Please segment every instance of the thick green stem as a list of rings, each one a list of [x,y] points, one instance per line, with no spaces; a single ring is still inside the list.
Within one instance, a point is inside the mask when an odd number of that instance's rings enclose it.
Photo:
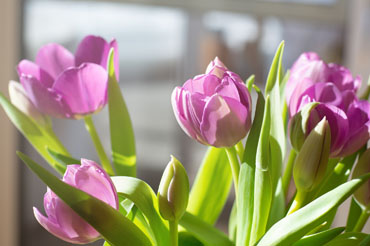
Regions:
[[[105,152],[97,132],[92,120],[91,116],[87,116],[84,118],[85,124],[85,126],[91,137],[96,149],[98,155],[101,162],[102,166],[106,172],[110,175],[115,175],[110,162]]]
[[[297,190],[297,192],[293,202],[288,212],[288,214],[292,214],[294,212],[298,210],[305,205],[305,203],[307,192],[303,191],[301,191]]]
[[[171,244],[169,245],[174,246],[178,246],[178,221],[174,220],[175,221],[169,221],[170,237]]]
[[[353,230],[353,232],[361,232],[368,219],[370,215],[370,210],[366,208],[362,210],[362,212]]]
[[[287,195],[289,188],[293,170],[294,162],[296,158],[297,154],[297,152],[293,149],[291,149],[289,157],[285,167],[284,173],[282,179],[282,185],[285,196],[287,196]]]
[[[240,140],[235,146],[235,148],[239,157],[240,160],[242,160],[244,153],[244,147],[242,142]]]
[[[237,153],[234,147],[228,147],[230,148],[225,148],[229,161],[230,165],[231,165],[231,169],[233,177],[235,192],[235,196],[237,196],[238,190],[238,182],[239,176],[240,166]]]

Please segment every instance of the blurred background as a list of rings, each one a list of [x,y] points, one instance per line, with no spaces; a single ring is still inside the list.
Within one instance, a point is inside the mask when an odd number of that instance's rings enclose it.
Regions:
[[[0,0],[0,88],[1,92],[7,94],[7,84],[10,79],[18,80],[15,70],[17,62],[24,58],[33,60],[39,48],[49,42],[59,43],[74,52],[80,40],[87,34],[101,35],[108,40],[114,37],[118,41],[120,53],[120,85],[131,115],[136,135],[139,177],[147,181],[156,192],[163,169],[172,153],[185,165],[192,183],[206,148],[187,137],[179,127],[173,115],[170,103],[170,95],[174,87],[197,74],[203,73],[210,60],[217,56],[232,70],[245,79],[254,72],[258,83],[263,84],[275,50],[281,40],[285,40],[284,63],[287,69],[303,51],[316,51],[326,62],[336,62],[348,66],[354,74],[360,74],[365,84],[370,72],[370,0],[274,0],[268,1],[246,0],[196,0],[192,1],[172,0],[90,0]],[[10,123],[4,112],[0,109],[0,156],[1,160],[0,183],[0,245],[14,246],[69,245],[51,236],[34,219],[32,207],[43,208],[42,202],[46,187],[15,156],[15,149],[24,151],[40,163],[47,165]],[[82,121],[54,120],[54,129],[76,159],[82,157],[97,160],[93,146]],[[110,149],[107,110],[93,116],[106,150]],[[228,204],[218,226],[224,230],[230,204]],[[338,225],[345,223],[346,215],[336,219]],[[98,242],[91,245],[102,245]]]

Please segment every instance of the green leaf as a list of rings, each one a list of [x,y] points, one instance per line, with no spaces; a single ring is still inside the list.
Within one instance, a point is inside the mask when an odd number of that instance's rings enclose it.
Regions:
[[[124,176],[117,176],[111,178],[116,188],[118,194],[121,195],[135,203],[136,206],[142,211],[146,218],[147,218],[156,240],[157,244],[162,246],[169,245],[169,232],[158,212],[157,200],[155,194],[148,184],[141,180],[136,178]]]
[[[360,246],[366,246],[370,245],[370,234],[366,234],[368,235],[363,239],[359,245]]]
[[[225,234],[215,228],[211,225],[207,223],[195,216],[187,212],[185,212],[184,216],[180,219],[179,224],[183,227],[189,232],[193,235],[205,245],[212,246],[232,246],[233,244],[228,238]]]
[[[231,188],[232,180],[232,175],[231,170],[225,150],[220,148],[209,147],[207,152],[199,169],[190,193],[187,211],[210,224],[214,224],[218,218],[227,200]]]
[[[112,151],[112,157],[115,169],[118,176],[136,176],[136,158],[135,141],[133,129],[131,121],[127,107],[122,95],[120,87],[116,79],[114,68],[114,52],[112,48],[108,60],[109,83],[108,86],[108,104],[109,112],[110,132]]]
[[[7,98],[0,93],[0,103],[5,111],[9,118],[15,126],[31,144],[48,163],[56,170],[61,174],[65,173],[66,167],[53,159],[49,154],[46,149],[47,146],[53,149],[58,152],[63,154],[67,156],[69,155],[68,151],[67,151],[54,134],[51,129],[47,130],[40,127],[30,118],[13,105]]]
[[[238,228],[243,226],[243,229],[237,231],[237,245],[242,244],[245,242],[249,242],[250,238],[251,230],[252,226],[254,203],[254,185],[256,158],[257,147],[264,115],[265,100],[260,90],[256,87],[254,87],[258,95],[255,115],[252,126],[245,145],[246,146],[242,160],[244,164],[242,165],[247,165],[244,170],[245,174],[244,178],[239,177],[239,182],[243,184],[243,191],[239,191],[238,198],[246,204],[238,205],[238,207],[243,206],[243,209],[238,209]]]
[[[203,244],[190,233],[189,232],[181,231],[180,233],[179,231],[178,238],[179,242],[179,246],[203,246]]]
[[[98,231],[106,241],[113,246],[136,246],[151,245],[149,240],[141,230],[132,222],[116,210],[104,202],[72,186],[67,184],[60,180],[20,151],[16,153],[28,167],[62,200],[69,206],[79,215]]]
[[[249,91],[250,92],[251,92],[253,84],[254,84],[255,79],[255,75],[253,74],[250,76],[249,76],[245,83]]]
[[[359,219],[361,215],[363,210],[362,208],[356,200],[352,197],[351,202],[350,208],[347,220],[346,228],[346,232],[352,232]]]
[[[276,83],[280,83],[281,69],[281,61],[282,55],[284,48],[284,41],[282,41],[279,45],[276,52],[271,65],[267,79],[265,90],[266,95],[272,90]]]
[[[237,201],[237,230],[236,245],[244,246],[249,242],[251,230],[251,223],[253,219],[253,195],[254,181],[253,177],[255,173],[255,168],[253,168],[247,164],[243,163],[240,170],[239,177],[239,183]],[[252,190],[252,194],[250,193]]]
[[[367,235],[367,234],[356,232],[348,232],[338,236],[328,243],[324,245],[327,246],[360,246],[363,240],[366,239]]]
[[[59,153],[48,147],[46,147],[47,151],[52,158],[56,161],[64,165],[65,166],[71,164],[80,164],[80,160],[78,160],[69,156],[70,155],[66,155]]]
[[[311,246],[313,245],[318,246],[323,245],[336,237],[343,232],[345,228],[343,227],[337,227],[339,228],[335,228],[324,231],[314,234],[306,236],[301,239],[292,245],[295,246]]]
[[[256,156],[256,160],[254,190],[254,204],[252,229],[251,233],[250,244],[254,245],[265,232],[268,220],[272,198],[271,170],[270,169],[270,125],[271,127],[270,99],[268,95],[266,98],[264,114],[260,135],[257,148]]]
[[[263,237],[258,244],[258,246],[282,245],[286,246],[291,245],[313,229],[325,221],[325,218],[328,213],[339,206],[344,201],[359,187],[370,178],[370,174],[368,174],[347,182],[318,198],[304,207],[293,213],[287,216],[275,224]]]

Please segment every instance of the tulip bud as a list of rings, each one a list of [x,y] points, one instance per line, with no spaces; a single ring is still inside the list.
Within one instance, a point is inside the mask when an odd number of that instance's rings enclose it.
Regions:
[[[300,112],[299,112],[290,119],[288,128],[289,130],[289,135],[292,147],[293,147],[298,153],[301,148],[308,134],[308,129],[307,125],[309,121],[311,110],[315,108],[318,104],[317,102],[313,102],[315,103],[310,103],[304,106]]]
[[[171,159],[164,172],[160,183],[157,196],[158,200],[160,214],[164,219],[172,221],[177,221],[182,217],[185,212],[188,203],[189,193],[189,184],[188,177],[186,171],[182,165],[175,157],[171,156]]]
[[[361,176],[370,172],[370,149],[367,149],[361,156],[358,161],[354,169],[352,176],[352,178],[356,178]],[[355,199],[359,202],[358,203],[365,207],[370,207],[370,181],[368,181],[364,184],[359,188],[358,188],[354,194]]]
[[[328,122],[325,117],[316,125],[316,126],[310,133],[303,144],[300,151],[297,156],[294,166],[293,171],[293,175],[296,186],[298,191],[308,192],[315,188],[322,180],[324,176],[326,170],[330,152],[330,147],[331,139],[330,128]]]
[[[51,122],[49,117],[40,112],[33,104],[27,96],[27,95],[23,87],[20,83],[11,80],[9,83],[8,87],[10,99],[12,104],[18,108],[21,111],[32,119],[38,124],[43,127],[47,127],[51,126]]]

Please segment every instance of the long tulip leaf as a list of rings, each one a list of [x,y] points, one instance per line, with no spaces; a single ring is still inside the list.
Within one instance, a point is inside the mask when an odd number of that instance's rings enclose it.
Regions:
[[[123,195],[125,197],[130,200],[141,210],[148,220],[151,228],[152,228],[157,244],[165,246],[169,244],[169,234],[168,230],[160,216],[158,212],[157,207],[156,197],[153,191],[148,184],[141,180],[136,178],[123,176],[112,177],[113,182],[119,195]]]
[[[112,157],[115,169],[118,176],[136,176],[136,154],[134,133],[129,113],[126,104],[122,95],[120,87],[117,81],[114,69],[114,52],[112,47],[108,60],[109,83],[108,84],[108,104],[109,114],[110,132],[112,151]]]
[[[287,216],[272,226],[262,238],[259,242],[258,246],[282,245],[286,246],[291,245],[297,241],[310,231],[325,221],[326,215],[334,209],[336,208],[350,196],[353,192],[370,178],[370,174],[368,174],[347,182],[341,185],[313,201],[304,207]]]
[[[52,158],[56,161],[60,163],[61,163],[66,166],[66,165],[73,164],[80,164],[80,160],[78,160],[74,158],[67,155],[62,154],[48,147],[46,147],[47,151]]]
[[[270,163],[270,129],[271,123],[270,104],[270,100],[269,96],[266,97],[264,115],[259,139],[257,148],[256,157],[255,177],[254,188],[254,198],[252,230],[251,233],[250,244],[253,245],[259,240],[265,232],[268,220],[272,198],[272,191]]]
[[[66,167],[52,158],[48,152],[46,148],[47,147],[53,148],[54,150],[67,156],[70,154],[67,151],[57,138],[51,131],[52,130],[46,131],[45,129],[41,129],[36,123],[25,114],[16,107],[4,96],[0,92],[0,103],[11,121],[14,125],[23,135],[31,144],[46,161],[56,170],[61,174],[65,173]]]
[[[138,246],[151,245],[149,240],[141,230],[132,222],[118,211],[113,208],[104,202],[72,186],[65,183],[59,179],[21,152],[17,152],[18,155],[27,166],[62,200],[69,206],[79,215],[98,231],[106,241],[108,241],[111,246]]]
[[[314,234],[306,236],[301,239],[292,245],[295,246],[304,246],[319,245],[323,245],[327,243],[332,240],[344,231],[345,228],[343,227],[338,227],[340,228],[335,228],[324,231]]]
[[[324,245],[327,246],[362,246],[361,243],[365,240],[368,235],[364,233],[354,232],[346,232],[348,233],[344,233],[338,236],[331,241]],[[363,245],[366,246],[370,244],[368,244]]]
[[[218,218],[227,200],[231,188],[232,178],[231,170],[225,150],[220,148],[210,147],[204,157],[201,167],[200,167],[196,177],[189,196],[189,201],[187,209],[188,212],[196,216],[206,222],[213,225]]]
[[[218,230],[208,223],[207,223],[195,216],[187,212],[185,212],[184,216],[180,219],[179,224],[183,227],[205,245],[210,246],[215,246],[213,245],[222,246],[230,246],[234,245],[228,238],[225,234]]]
[[[243,183],[239,191],[238,200],[240,197],[240,201],[238,201],[238,207],[241,208],[237,210],[237,222],[238,226],[237,235],[237,245],[244,245],[249,242],[251,233],[253,216],[254,202],[254,189],[256,157],[257,147],[264,115],[265,101],[263,95],[259,89],[254,86],[258,96],[255,115],[252,126],[245,145],[245,149],[242,161],[244,164],[241,166],[246,165],[241,173],[244,172],[243,176],[243,180],[240,176],[239,183]]]
[[[362,213],[363,209],[353,197],[352,198],[350,208],[347,220],[346,227],[346,231],[349,232],[353,231],[353,230],[359,219]]]

